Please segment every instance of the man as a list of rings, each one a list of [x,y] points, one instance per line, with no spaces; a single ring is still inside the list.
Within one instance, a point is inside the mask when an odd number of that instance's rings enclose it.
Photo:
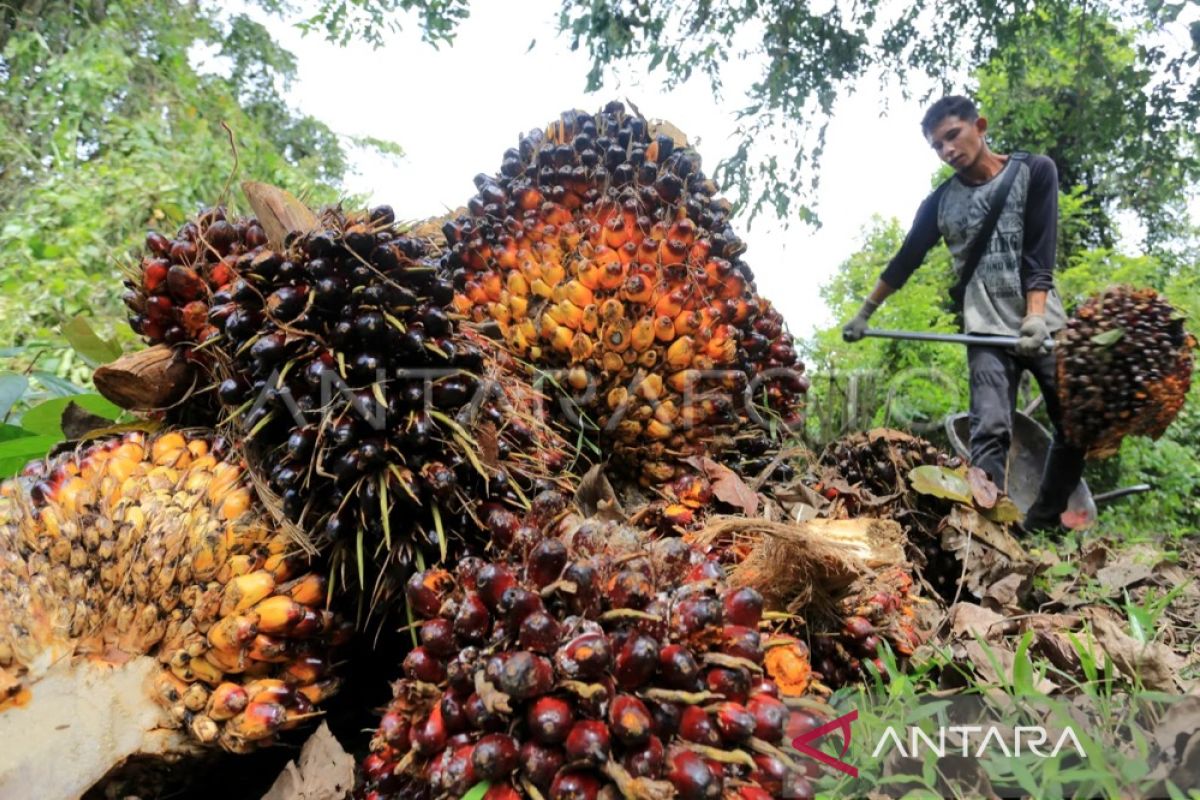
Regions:
[[[921,123],[924,136],[941,159],[956,171],[923,202],[899,252],[892,259],[855,317],[843,329],[843,338],[851,343],[862,338],[871,315],[890,294],[901,288],[939,239],[944,239],[954,259],[956,274],[961,276],[976,233],[980,230],[1006,171],[1015,169],[1005,203],[986,247],[963,293],[962,316],[965,333],[1019,337],[1016,347],[968,346],[970,397],[970,448],[972,464],[983,469],[998,486],[1004,489],[1018,382],[1023,369],[1031,372],[1039,384],[1055,433],[1037,497],[1023,521],[1024,530],[1055,528],[1082,473],[1085,453],[1067,443],[1061,425],[1061,411],[1056,393],[1056,357],[1043,346],[1047,337],[1065,325],[1065,314],[1052,279],[1057,233],[1057,171],[1049,157],[1032,155],[1020,160],[991,151],[985,138],[987,123],[969,98],[948,95],[929,108]]]

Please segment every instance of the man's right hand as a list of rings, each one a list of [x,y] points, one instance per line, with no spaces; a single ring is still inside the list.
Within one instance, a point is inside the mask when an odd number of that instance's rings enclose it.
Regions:
[[[879,305],[867,298],[858,312],[842,329],[843,340],[847,342],[855,342],[863,339],[870,318]]]

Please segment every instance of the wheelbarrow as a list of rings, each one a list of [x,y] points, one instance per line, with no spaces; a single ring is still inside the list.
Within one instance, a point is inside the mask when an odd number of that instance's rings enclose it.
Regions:
[[[1031,416],[1041,401],[1040,396],[1022,410],[1014,411],[1011,443],[1009,452],[1007,494],[1022,513],[1026,513],[1036,498],[1052,437],[1050,432]],[[1149,491],[1153,488],[1150,484],[1142,483],[1120,488],[1093,496],[1082,478],[1069,500],[1062,519],[1072,528],[1083,528],[1095,522],[1098,506],[1120,498]],[[1016,337],[981,336],[966,334],[948,334],[868,329],[864,335],[885,338],[998,346],[1016,346]],[[964,412],[947,415],[944,425],[947,436],[955,452],[965,460],[969,460],[969,415]],[[1047,339],[1046,348],[1053,348],[1053,340]]]

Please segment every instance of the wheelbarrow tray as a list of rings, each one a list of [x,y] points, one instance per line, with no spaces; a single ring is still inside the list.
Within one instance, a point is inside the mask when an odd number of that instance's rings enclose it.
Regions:
[[[1011,441],[1008,462],[1008,495],[1022,513],[1026,513],[1036,498],[1052,438],[1050,432],[1033,418],[1020,411],[1014,411]],[[1092,523],[1097,515],[1097,505],[1085,481],[1081,480],[1069,499],[1066,514],[1073,527],[1082,527]],[[945,430],[954,449],[964,460],[969,459],[969,417],[967,413],[948,415],[945,421]]]

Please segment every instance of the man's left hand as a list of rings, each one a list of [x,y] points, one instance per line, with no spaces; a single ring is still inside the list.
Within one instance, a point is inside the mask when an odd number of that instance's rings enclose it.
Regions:
[[[1025,317],[1019,329],[1019,336],[1015,349],[1018,355],[1024,357],[1031,357],[1036,356],[1044,352],[1044,344],[1049,335],[1044,315],[1038,314],[1032,314]]]

